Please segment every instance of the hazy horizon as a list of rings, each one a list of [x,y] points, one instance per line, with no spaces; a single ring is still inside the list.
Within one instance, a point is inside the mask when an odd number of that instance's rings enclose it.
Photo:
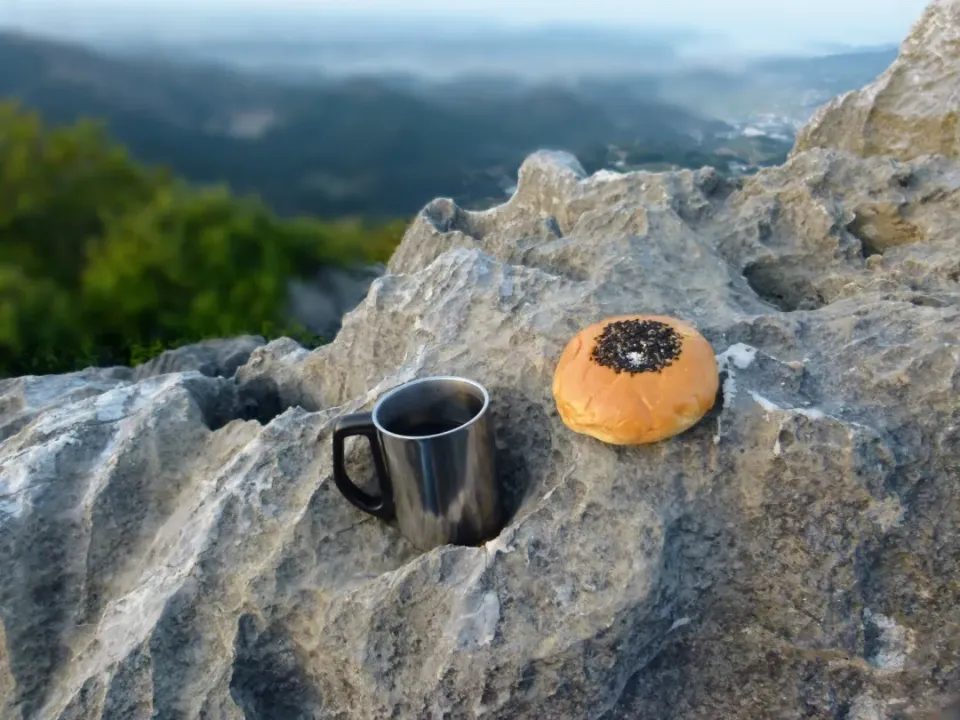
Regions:
[[[384,25],[402,21],[406,26],[429,25],[430,32],[440,35],[500,26],[504,31],[556,25],[575,25],[677,39],[687,34],[686,44],[695,52],[697,47],[719,47],[735,52],[762,53],[793,52],[900,43],[927,4],[927,0],[780,0],[775,3],[758,0],[679,0],[637,8],[619,0],[593,0],[588,4],[562,0],[461,0],[454,4],[446,0],[217,0],[142,0],[135,5],[119,0],[7,0],[0,9],[0,24],[28,31],[79,37],[118,34],[151,35],[165,40],[217,32],[248,32],[261,27],[281,29],[288,27],[302,33],[331,22],[358,26],[372,20]],[[259,21],[251,28],[248,23],[255,18]]]

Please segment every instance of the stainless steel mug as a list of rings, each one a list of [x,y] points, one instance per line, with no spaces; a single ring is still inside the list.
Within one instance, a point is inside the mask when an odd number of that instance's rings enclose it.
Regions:
[[[496,472],[495,442],[488,391],[480,384],[461,377],[428,377],[401,385],[380,398],[371,412],[346,415],[337,420],[333,435],[333,466],[335,483],[345,498],[362,510],[386,520],[396,519],[400,530],[418,549],[427,550],[445,544],[475,545],[496,536],[502,528],[503,518]],[[364,435],[370,442],[380,494],[376,497],[358,488],[347,475],[344,463],[344,443],[348,436]]]

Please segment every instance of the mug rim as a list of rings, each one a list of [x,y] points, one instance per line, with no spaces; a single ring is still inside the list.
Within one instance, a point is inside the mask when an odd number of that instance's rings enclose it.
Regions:
[[[490,403],[490,398],[487,389],[480,383],[467,377],[448,375],[424,377],[409,381],[398,386],[385,393],[375,404],[371,413],[371,419],[378,432],[393,438],[404,440],[427,440],[451,435],[471,426],[477,422],[485,415]],[[400,391],[413,386],[438,381],[455,381],[468,384],[479,390],[483,398],[483,405],[470,420],[447,431],[430,435],[408,436],[389,431],[381,425],[378,418],[379,412],[383,404]]]

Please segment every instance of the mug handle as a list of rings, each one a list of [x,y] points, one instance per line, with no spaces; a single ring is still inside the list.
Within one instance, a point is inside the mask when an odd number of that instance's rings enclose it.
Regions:
[[[333,436],[333,471],[335,484],[347,500],[361,510],[388,521],[394,517],[392,490],[376,428],[372,421],[372,412],[345,415],[335,421]],[[361,435],[367,437],[373,455],[374,465],[380,490],[380,497],[373,496],[363,491],[350,480],[345,468],[345,441],[348,437]]]

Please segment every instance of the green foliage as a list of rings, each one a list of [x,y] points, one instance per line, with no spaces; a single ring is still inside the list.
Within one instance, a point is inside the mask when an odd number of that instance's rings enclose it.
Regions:
[[[322,266],[386,261],[402,235],[402,221],[373,227],[355,219],[325,222],[309,218],[280,219],[254,198],[237,199],[222,187],[194,190],[161,171],[139,167],[93,123],[49,130],[37,117],[11,105],[0,105],[0,375],[65,371],[93,364],[135,364],[171,347],[206,338],[252,333],[273,337],[287,334],[309,341],[309,333],[285,320],[287,281],[294,277],[307,277]]]
[[[6,366],[14,358],[18,359],[17,366],[25,372],[33,372],[49,366],[55,367],[60,364],[59,358],[63,353],[62,346],[73,348],[78,359],[88,352],[89,348],[80,348],[81,341],[71,320],[70,296],[50,280],[29,278],[17,267],[3,264],[0,268],[0,357]]]
[[[153,175],[131,162],[122,148],[110,145],[98,127],[84,122],[67,131],[46,132],[37,116],[20,112],[14,105],[4,104],[0,106],[0,261],[15,264],[32,276],[45,276],[64,286],[73,287],[78,280],[77,268],[82,264],[86,240],[102,232],[106,218],[125,211],[148,198],[155,187],[166,180],[160,175]]]

